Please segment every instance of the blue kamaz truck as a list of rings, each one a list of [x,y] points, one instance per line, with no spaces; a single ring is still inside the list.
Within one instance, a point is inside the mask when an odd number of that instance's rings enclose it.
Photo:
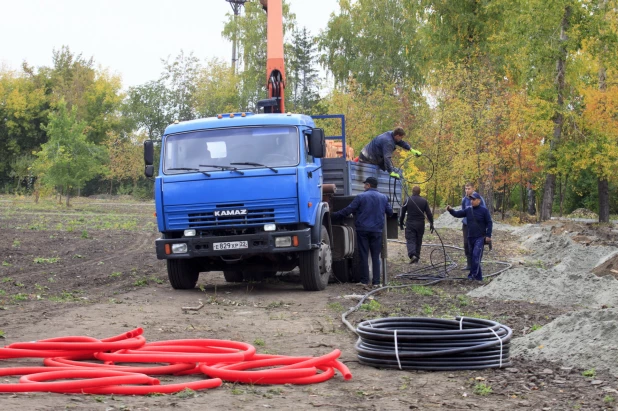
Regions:
[[[388,174],[375,166],[345,160],[345,119],[341,116],[314,116],[318,118],[338,118],[341,125],[341,134],[330,138],[342,140],[342,158],[325,158],[326,140],[323,129],[315,127],[314,119],[306,115],[285,113],[284,104],[285,74],[283,55],[282,0],[260,0],[268,14],[267,77],[268,98],[257,103],[264,113],[233,113],[173,124],[167,127],[161,141],[160,163],[155,181],[155,199],[158,228],[162,235],[156,242],[157,258],[166,260],[169,280],[174,289],[190,289],[195,287],[200,273],[222,271],[226,280],[232,282],[256,280],[298,267],[303,288],[310,291],[323,290],[331,279],[342,281],[356,280],[358,260],[355,244],[354,222],[352,217],[334,226],[330,214],[348,205],[355,195],[363,191],[363,181],[370,176],[378,177],[380,189],[394,201],[402,194]],[[154,142],[145,141],[146,177],[154,176]],[[389,236],[397,236],[396,217],[388,225]],[[383,247],[383,270],[387,250]]]
[[[363,191],[363,181],[370,176],[378,177],[380,190],[392,198],[400,196],[401,192],[387,173],[373,165],[353,162],[343,158],[324,158],[326,142],[323,130],[315,126],[313,117],[297,114],[267,114],[235,113],[169,125],[162,139],[159,171],[155,181],[155,201],[158,227],[163,236],[156,241],[157,258],[166,260],[170,284],[177,289],[194,288],[201,272],[222,271],[227,281],[256,280],[298,267],[302,284],[305,290],[323,290],[331,279],[343,281],[354,280],[356,269],[353,218],[335,226],[330,219],[331,212],[345,207],[355,195]],[[146,174],[152,177],[154,145],[152,141],[145,141]],[[342,135],[330,137],[346,140],[343,116],[327,116],[342,118]],[[396,234],[396,219],[387,227]]]

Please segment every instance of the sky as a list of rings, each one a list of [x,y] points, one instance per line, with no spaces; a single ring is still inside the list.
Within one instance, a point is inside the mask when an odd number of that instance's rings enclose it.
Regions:
[[[231,62],[232,45],[221,36],[227,13],[233,13],[230,4],[224,0],[107,0],[103,1],[87,0],[0,0],[0,9],[3,17],[0,26],[0,67],[18,70],[24,60],[33,67],[52,66],[52,51],[66,45],[75,54],[81,54],[85,59],[93,57],[96,65],[122,77],[124,87],[134,86],[158,79],[162,71],[161,58],[173,60],[183,49],[186,55],[191,52],[203,61],[216,57]],[[292,12],[296,14],[298,27],[307,27],[313,36],[325,29],[331,13],[339,10],[337,0],[288,0]]]

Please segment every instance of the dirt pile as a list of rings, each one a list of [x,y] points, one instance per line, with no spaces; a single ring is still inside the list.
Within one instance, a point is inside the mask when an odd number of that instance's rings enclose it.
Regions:
[[[618,363],[616,359],[618,355],[618,308],[601,310],[587,310],[570,313],[559,317],[554,321],[524,337],[513,339],[511,346],[511,355],[515,357],[525,357],[536,361],[541,360],[558,361],[568,366],[587,369],[607,370],[618,377]]]
[[[618,307],[618,281],[613,276],[599,277],[590,272],[596,267],[618,251],[616,247],[581,245],[569,237],[578,233],[554,235],[551,227],[528,225],[513,231],[513,234],[518,235],[522,238],[522,247],[533,252],[519,262],[514,268],[503,273],[489,284],[470,292],[469,296],[513,300],[522,300],[562,306],[576,305],[587,308],[600,308],[604,306]]]
[[[573,218],[598,219],[598,214],[597,214],[592,211],[585,208],[578,208],[566,217]]]

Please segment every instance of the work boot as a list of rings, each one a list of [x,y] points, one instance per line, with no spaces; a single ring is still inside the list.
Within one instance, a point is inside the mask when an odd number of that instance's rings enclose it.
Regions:
[[[419,257],[418,257],[414,255],[411,258],[409,263],[412,264],[417,263],[419,261]]]

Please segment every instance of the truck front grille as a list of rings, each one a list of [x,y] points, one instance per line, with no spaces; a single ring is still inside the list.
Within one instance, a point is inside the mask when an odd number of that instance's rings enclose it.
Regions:
[[[263,200],[252,202],[213,205],[170,206],[165,208],[165,216],[169,229],[208,229],[245,226],[244,227],[258,226],[270,223],[287,224],[298,222],[298,207],[296,199],[284,200]]]

